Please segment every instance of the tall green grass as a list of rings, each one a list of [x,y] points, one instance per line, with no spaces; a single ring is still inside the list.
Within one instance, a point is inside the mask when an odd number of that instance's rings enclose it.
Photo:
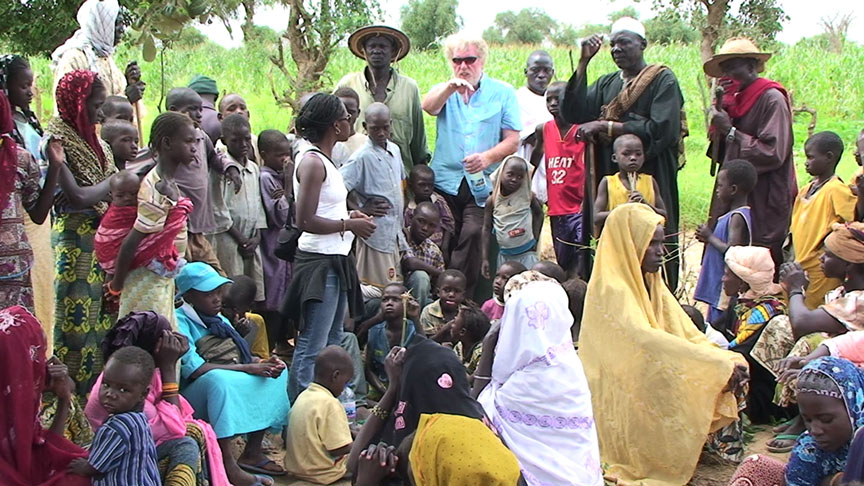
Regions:
[[[852,155],[857,134],[864,125],[864,47],[848,44],[843,54],[835,54],[801,43],[795,46],[783,47],[768,63],[765,75],[782,83],[792,93],[795,106],[805,105],[818,111],[817,131],[830,130],[837,132],[848,145],[837,171],[847,181],[857,168]],[[221,91],[242,93],[252,110],[252,125],[255,132],[270,128],[286,130],[293,116],[290,110],[277,105],[271,92],[271,77],[278,91],[284,88],[285,81],[268,60],[276,49],[254,45],[227,49],[208,43],[193,49],[172,50],[165,53],[164,89],[185,84],[196,74],[205,74],[217,80]],[[687,165],[679,174],[683,223],[689,228],[702,222],[707,212],[713,181],[709,174],[709,161],[705,155],[707,145],[702,100],[698,86],[703,80],[698,46],[650,46],[645,53],[649,63],[663,63],[671,67],[681,83],[690,127],[690,136],[687,140]],[[414,52],[398,64],[400,72],[415,79],[423,92],[450,77],[450,69],[440,52]],[[485,69],[489,75],[517,86],[524,84],[523,65],[532,47],[494,47]],[[144,101],[147,110],[144,117],[145,134],[158,112],[156,108],[162,85],[160,64],[158,59],[152,63],[140,62],[144,80],[149,84]],[[339,48],[324,74],[325,83],[332,86],[346,73],[362,69],[363,62],[351,55],[347,48]],[[37,73],[42,105],[42,119],[53,111],[49,62],[40,58],[32,62]],[[803,144],[810,115],[803,115],[795,119],[795,159],[801,185],[808,180],[804,167]],[[591,79],[616,69],[607,50],[603,49],[591,63],[589,73]],[[567,49],[551,49],[550,53],[556,62],[559,79],[566,80],[572,72]],[[128,61],[139,58],[139,49],[119,49],[116,58],[121,68]],[[426,116],[425,123],[430,149],[434,148],[435,123],[433,118]],[[574,60],[579,60],[577,48],[573,53]]]

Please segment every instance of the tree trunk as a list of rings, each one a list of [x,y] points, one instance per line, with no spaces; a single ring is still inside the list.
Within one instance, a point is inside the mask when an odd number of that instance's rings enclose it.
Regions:
[[[706,17],[706,23],[702,30],[702,38],[700,51],[703,63],[713,56],[716,48],[724,18],[729,6],[729,0],[699,0],[707,8]]]
[[[253,18],[255,14],[255,0],[242,0],[242,4],[245,14],[243,23],[240,27],[244,37],[244,41],[250,41],[254,35],[254,27]]]

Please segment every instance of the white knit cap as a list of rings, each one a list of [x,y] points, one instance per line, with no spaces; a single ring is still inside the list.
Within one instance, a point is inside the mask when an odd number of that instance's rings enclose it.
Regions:
[[[646,34],[644,25],[637,20],[631,17],[622,17],[613,23],[610,36],[613,36],[618,33],[624,31],[635,33],[644,39]]]

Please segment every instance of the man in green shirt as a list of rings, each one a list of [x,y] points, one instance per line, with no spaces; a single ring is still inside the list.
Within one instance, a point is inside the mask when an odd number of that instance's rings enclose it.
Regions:
[[[382,102],[390,108],[392,119],[392,141],[399,146],[406,173],[416,164],[426,164],[430,156],[427,145],[418,86],[415,80],[400,74],[391,66],[393,62],[403,59],[410,50],[410,42],[406,35],[397,29],[385,26],[367,26],[357,30],[349,37],[348,44],[352,53],[366,61],[367,65],[362,71],[348,74],[339,81],[336,88],[349,87],[359,93],[361,113],[356,122],[356,130],[361,131],[366,107],[375,102]]]

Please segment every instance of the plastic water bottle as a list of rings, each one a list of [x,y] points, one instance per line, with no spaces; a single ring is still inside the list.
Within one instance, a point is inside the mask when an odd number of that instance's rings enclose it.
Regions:
[[[350,425],[356,425],[356,404],[355,395],[353,391],[350,387],[346,386],[339,399],[342,404],[344,408]]]
[[[476,203],[480,207],[484,207],[487,200],[491,193],[491,186],[483,171],[481,171],[474,173],[470,173],[465,169],[466,180],[474,198]]]

